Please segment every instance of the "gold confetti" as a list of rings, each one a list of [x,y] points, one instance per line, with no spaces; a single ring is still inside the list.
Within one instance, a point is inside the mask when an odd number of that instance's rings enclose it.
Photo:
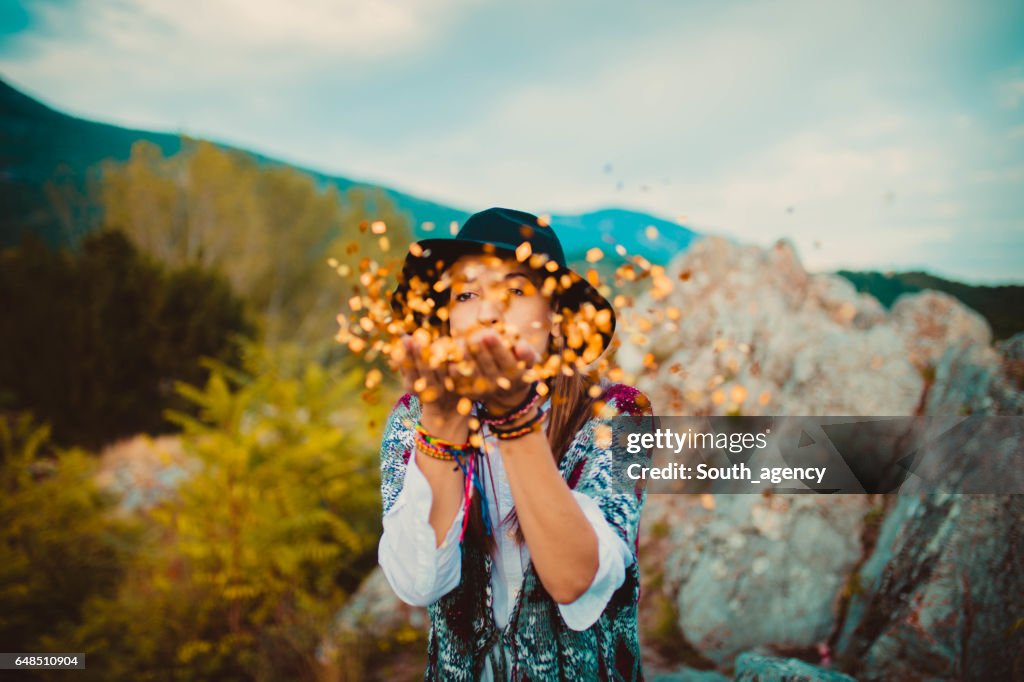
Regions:
[[[715,509],[715,498],[710,494],[700,494],[700,501],[703,508],[710,511]]]
[[[649,241],[653,241],[657,240],[659,235],[658,230],[655,226],[651,225],[645,229],[645,235]]]
[[[452,236],[456,236],[459,230],[459,225],[457,221],[451,221],[449,225],[449,231]]]
[[[378,368],[373,368],[366,373],[365,386],[368,389],[372,389],[381,383],[383,377],[381,372]]]
[[[595,427],[594,443],[597,447],[603,449],[607,449],[611,447],[613,438],[612,429],[608,424],[600,424]]]
[[[604,256],[603,251],[599,248],[595,247],[590,249],[586,252],[586,261],[592,263],[600,261]]]
[[[458,401],[456,409],[459,414],[463,416],[469,415],[472,409],[472,402],[469,398],[463,397]]]
[[[740,385],[735,385],[731,390],[730,397],[733,402],[737,404],[741,404],[747,399],[747,389]]]
[[[386,230],[386,225],[384,221],[374,221],[371,225],[371,232],[376,235],[381,235],[385,234]]]
[[[383,236],[379,238],[379,248],[384,252],[388,252],[390,249],[390,242],[387,236]]]
[[[527,260],[532,253],[532,245],[528,242],[523,241],[516,249],[515,252],[517,260],[521,263]]]
[[[362,309],[362,302],[361,297],[357,295],[350,298],[348,303],[351,310],[354,311],[358,311]]]

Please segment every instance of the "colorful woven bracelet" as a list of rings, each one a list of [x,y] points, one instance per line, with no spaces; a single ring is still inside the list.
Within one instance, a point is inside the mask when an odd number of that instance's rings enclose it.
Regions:
[[[504,415],[498,416],[489,415],[485,407],[482,411],[482,421],[489,425],[501,425],[510,423],[525,414],[537,404],[541,397],[537,390],[538,382],[534,382],[531,386],[528,395],[521,404]]]
[[[456,459],[455,455],[453,453],[430,445],[417,436],[416,443],[417,452],[424,454],[433,458],[448,461],[452,461]]]
[[[422,438],[427,443],[433,446],[449,450],[464,451],[472,447],[469,441],[460,444],[444,440],[430,434],[423,426],[420,422],[417,422],[415,429],[418,436]]]
[[[536,415],[523,424],[512,429],[504,430],[497,430],[492,428],[491,431],[498,440],[506,440],[518,438],[532,432],[540,429],[542,420],[547,413],[543,410],[538,410]]]
[[[431,457],[447,461],[457,460],[467,455],[471,448],[470,442],[458,444],[438,438],[428,433],[421,423],[416,423],[415,442],[418,450]]]

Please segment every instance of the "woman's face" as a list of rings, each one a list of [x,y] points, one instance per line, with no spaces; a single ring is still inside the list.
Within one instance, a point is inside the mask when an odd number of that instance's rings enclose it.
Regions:
[[[448,270],[451,280],[451,294],[448,306],[449,329],[453,338],[469,338],[479,330],[489,328],[494,330],[511,344],[522,339],[537,352],[539,358],[546,358],[549,338],[553,328],[552,299],[542,293],[538,285],[538,274],[526,264],[519,263],[515,258],[481,254],[461,256]]]

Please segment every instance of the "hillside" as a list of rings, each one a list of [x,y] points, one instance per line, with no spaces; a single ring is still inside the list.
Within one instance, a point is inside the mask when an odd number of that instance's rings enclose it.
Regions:
[[[34,233],[52,246],[62,245],[94,224],[98,208],[89,201],[86,186],[98,178],[98,165],[105,160],[128,160],[133,143],[144,140],[158,146],[165,156],[177,153],[182,147],[181,135],[123,128],[69,116],[43,104],[0,80],[0,220],[0,246],[15,244],[23,231]],[[609,209],[581,215],[552,216],[552,225],[564,242],[570,260],[582,260],[597,231],[609,243],[622,243],[628,251],[661,264],[690,244],[695,232],[643,213],[618,209]],[[431,222],[435,228],[430,236],[447,235],[451,221],[462,222],[470,212],[377,185],[300,167],[301,171],[342,191],[358,186],[382,190],[410,218],[419,236],[428,236],[422,225]],[[643,234],[649,224],[659,228],[659,236],[652,240]],[[289,165],[268,157],[246,152],[266,164]],[[59,197],[55,202],[52,189],[59,185]]]
[[[1006,339],[1024,328],[1024,317],[1020,302],[1024,297],[1024,286],[1018,285],[990,286],[974,286],[948,280],[919,271],[890,274],[872,271],[860,272],[841,270],[836,273],[853,283],[858,291],[871,294],[878,299],[880,303],[888,308],[900,295],[931,289],[950,294],[985,317],[991,326],[995,340]]]
[[[129,129],[70,116],[29,97],[0,79],[0,247],[16,244],[22,231],[36,234],[52,246],[64,245],[96,225],[99,211],[86,188],[98,180],[99,164],[104,160],[127,160],[134,142],[145,140],[159,147],[166,156],[176,153],[183,147],[181,135]],[[630,254],[643,256],[655,264],[667,264],[674,255],[686,251],[699,234],[684,226],[643,213],[613,207],[578,215],[552,214],[552,225],[563,242],[569,261],[582,262],[588,248],[599,245],[606,254],[605,269],[619,261],[612,247],[620,243]],[[1024,328],[1024,320],[1011,303],[1020,299],[1022,286],[989,287],[965,285],[917,271],[886,276],[880,273],[839,271],[860,290],[875,296],[888,307],[899,294],[929,289],[945,291],[985,315],[998,340]],[[298,168],[324,185],[335,185],[341,192],[357,186],[382,190],[411,221],[419,237],[429,236],[422,225],[429,222],[436,226],[430,236],[447,235],[449,223],[466,219],[468,212],[382,186],[304,168]],[[252,153],[261,163],[287,165],[274,159]]]
[[[86,200],[84,191],[88,183],[96,179],[98,164],[107,159],[122,161],[129,158],[132,145],[138,141],[147,141],[159,147],[166,156],[181,150],[182,139],[179,135],[131,129],[85,120],[61,113],[31,98],[0,80],[0,229],[0,247],[16,243],[22,231],[29,231],[41,237],[52,246],[65,243],[89,224],[97,209]],[[465,211],[442,205],[387,188],[342,177],[328,175],[304,168],[298,168],[323,183],[336,185],[342,191],[358,186],[381,189],[401,209],[415,219],[415,225],[429,220],[440,226],[447,226],[451,220],[461,221],[468,215]],[[55,204],[48,195],[47,184],[62,186],[84,203],[71,206]],[[256,154],[251,154],[265,164],[278,164],[282,162]]]

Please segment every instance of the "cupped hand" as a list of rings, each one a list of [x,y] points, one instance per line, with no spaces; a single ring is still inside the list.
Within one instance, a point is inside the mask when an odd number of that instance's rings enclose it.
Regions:
[[[534,368],[540,359],[538,353],[524,341],[520,340],[511,343],[490,329],[484,329],[470,336],[465,346],[466,358],[476,368],[471,381],[459,383],[459,392],[472,399],[483,403],[490,413],[501,414],[514,408],[526,398],[534,379]]]
[[[441,413],[448,414],[454,411],[461,396],[455,390],[454,382],[450,376],[452,369],[448,360],[447,350],[443,348],[444,340],[431,340],[427,334],[404,335],[396,341],[391,352],[391,367],[401,373],[404,391],[416,394],[425,411],[437,411]]]

